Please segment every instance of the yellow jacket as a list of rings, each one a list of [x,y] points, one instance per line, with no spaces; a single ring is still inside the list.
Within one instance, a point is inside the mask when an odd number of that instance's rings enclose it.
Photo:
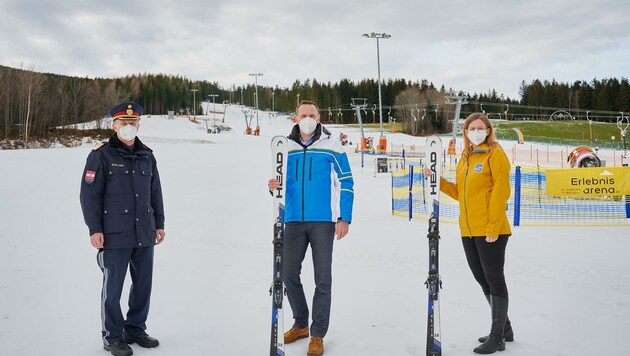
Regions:
[[[441,178],[440,190],[459,202],[460,214],[458,219],[462,237],[484,236],[493,237],[504,234],[512,234],[506,211],[507,203],[510,193],[510,163],[503,149],[499,146],[490,149],[487,145],[481,144],[467,157],[463,155],[456,168],[456,184]]]

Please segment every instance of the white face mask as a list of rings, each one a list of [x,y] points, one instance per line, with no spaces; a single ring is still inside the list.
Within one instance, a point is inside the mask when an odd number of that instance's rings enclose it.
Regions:
[[[313,118],[309,117],[308,117],[301,119],[302,120],[298,123],[299,127],[300,131],[306,135],[308,135],[312,134],[315,130],[317,125],[317,121]]]
[[[137,134],[138,129],[135,127],[131,125],[126,125],[119,128],[118,133],[123,140],[126,141],[130,141],[134,140]]]
[[[485,130],[471,130],[467,132],[468,137],[471,142],[475,145],[479,145],[484,142],[487,136],[487,129]]]

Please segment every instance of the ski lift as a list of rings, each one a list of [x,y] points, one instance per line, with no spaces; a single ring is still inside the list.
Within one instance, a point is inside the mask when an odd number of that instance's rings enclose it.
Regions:
[[[376,123],[376,109],[377,107],[375,103],[374,106],[372,108],[373,119],[373,123]]]
[[[435,113],[435,121],[437,124],[438,120],[438,112],[439,104],[436,104]]]
[[[628,127],[630,126],[630,118],[626,117],[624,117],[624,112],[620,112],[622,116],[617,118],[617,125],[620,130],[620,132],[622,139],[624,151],[624,158],[627,157],[626,136]],[[624,123],[625,120],[625,125]]]
[[[592,121],[593,121],[589,116],[590,111],[586,111],[586,120],[588,121],[589,125],[589,131],[591,143],[593,140],[592,125]]]
[[[424,120],[426,116],[426,108],[423,109],[423,114],[421,118],[421,122],[423,123]],[[422,132],[424,133],[424,125],[422,123]]]
[[[243,113],[245,118],[246,126],[245,134],[250,135],[251,135],[253,131],[251,127],[251,122],[253,118],[253,114],[249,115],[248,114],[248,110],[241,110]],[[248,116],[250,116],[250,117],[248,121]]]

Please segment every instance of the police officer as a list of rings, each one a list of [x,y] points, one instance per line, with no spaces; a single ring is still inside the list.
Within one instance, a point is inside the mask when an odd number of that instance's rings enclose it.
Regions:
[[[136,137],[143,108],[135,103],[122,103],[110,109],[109,116],[113,118],[112,127],[115,132],[107,141],[96,146],[88,156],[81,183],[80,200],[84,218],[89,230],[91,245],[98,249],[97,262],[103,273],[103,283],[101,297],[102,335],[105,350],[116,356],[128,356],[134,354],[129,344],[137,343],[141,347],[150,348],[158,346],[160,342],[146,334],[146,321],[148,316],[151,292],[154,251],[154,246],[163,242],[165,236],[163,200],[159,175],[155,158],[151,150]],[[127,316],[123,318],[120,303],[123,284],[129,266],[132,283],[129,298]]]

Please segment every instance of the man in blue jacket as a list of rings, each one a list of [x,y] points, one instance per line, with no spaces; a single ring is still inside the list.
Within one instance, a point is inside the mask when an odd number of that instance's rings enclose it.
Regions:
[[[122,103],[110,109],[109,114],[113,118],[112,127],[115,132],[108,141],[97,145],[88,156],[81,183],[80,200],[84,218],[89,230],[91,245],[98,249],[97,262],[103,273],[103,283],[101,297],[102,337],[105,350],[116,356],[128,356],[134,354],[129,344],[136,343],[142,347],[152,348],[159,345],[159,341],[146,334],[146,321],[148,316],[151,292],[154,251],[154,246],[164,241],[164,213],[161,186],[156,160],[151,149],[143,144],[136,136],[143,108],[135,103]],[[132,281],[126,318],[123,318],[120,303],[124,280],[129,266]]]
[[[292,328],[284,334],[284,339],[287,344],[309,336],[309,311],[300,277],[302,263],[309,245],[311,246],[316,286],[312,306],[312,321],[310,329],[311,338],[307,355],[322,355],[324,351],[323,340],[329,325],[331,301],[332,267],[332,255],[334,238],[342,239],[348,232],[351,221],[354,195],[352,174],[348,159],[339,141],[333,138],[330,132],[320,124],[319,110],[316,104],[310,101],[302,101],[296,110],[295,125],[289,137],[289,143],[286,184],[283,278],[295,321]],[[278,180],[271,178],[267,184],[271,192],[279,186]]]

